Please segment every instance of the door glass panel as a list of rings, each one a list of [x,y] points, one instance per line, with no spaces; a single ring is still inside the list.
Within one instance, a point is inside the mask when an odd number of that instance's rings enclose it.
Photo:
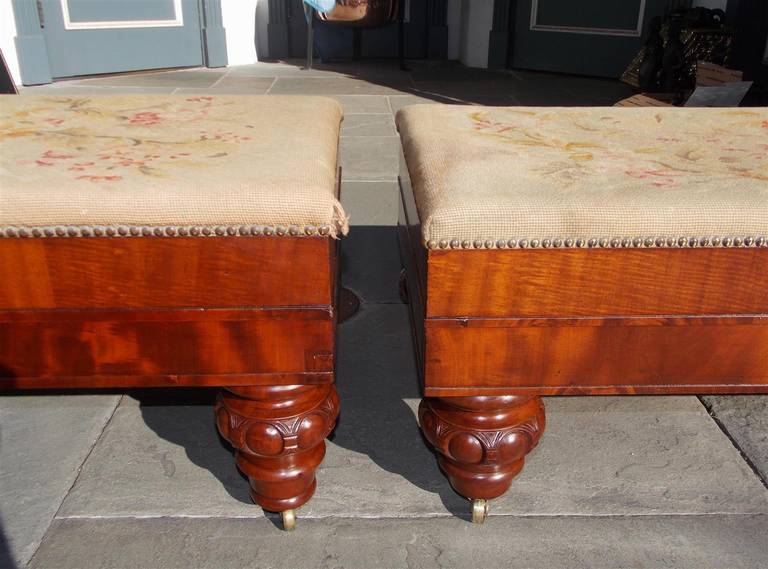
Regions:
[[[643,0],[626,0],[610,2],[603,0],[534,0],[533,4],[536,11],[535,24],[539,26],[545,26],[633,30],[637,28],[641,4],[645,4]]]
[[[46,15],[44,33],[52,76],[56,78],[159,68],[200,66],[203,62],[200,27],[199,0],[40,0]]]
[[[174,6],[175,0],[61,0],[66,2],[71,22],[75,23],[82,22],[130,21],[163,20],[174,20],[177,16]]]

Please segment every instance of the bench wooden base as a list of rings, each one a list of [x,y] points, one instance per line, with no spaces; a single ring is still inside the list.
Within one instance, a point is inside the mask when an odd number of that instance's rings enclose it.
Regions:
[[[525,457],[537,444],[545,428],[545,411],[541,398],[536,396],[488,396],[422,399],[419,409],[419,423],[426,438],[437,452],[439,465],[458,493],[474,499],[487,500],[499,497],[507,491],[513,479],[523,468]]]
[[[475,501],[472,518],[481,522],[487,511],[485,500],[501,495],[522,467],[525,454],[534,448],[545,427],[541,395],[768,393],[768,247],[671,248],[426,249],[423,245],[419,215],[406,172],[402,172],[399,236],[403,272],[401,288],[410,306],[412,328],[424,397],[419,416],[424,436],[436,450],[441,467],[458,493]]]
[[[215,413],[220,433],[235,446],[238,466],[249,477],[254,501],[268,510],[283,512],[288,530],[295,522],[294,510],[309,500],[315,490],[315,470],[325,454],[325,438],[334,426],[340,407],[334,386],[337,271],[337,242],[327,237],[253,236],[218,236],[214,237],[97,237],[0,239],[0,389],[175,387],[222,387]]]
[[[339,411],[339,401],[334,384],[230,388],[220,392],[216,406],[216,421],[220,433],[236,450],[237,466],[249,477],[252,499],[266,510],[279,512],[296,509],[308,501],[316,489],[315,472],[325,454],[325,439],[334,428]]]

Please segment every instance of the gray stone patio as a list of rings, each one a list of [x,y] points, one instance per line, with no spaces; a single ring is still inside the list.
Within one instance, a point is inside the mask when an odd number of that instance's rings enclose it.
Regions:
[[[548,430],[509,493],[493,503],[490,520],[482,527],[467,522],[468,504],[452,491],[420,437],[415,417],[419,393],[406,310],[397,293],[399,262],[395,233],[399,144],[392,115],[404,105],[425,100],[453,104],[610,105],[630,91],[618,82],[534,73],[493,73],[444,64],[413,63],[408,74],[389,63],[337,64],[306,71],[293,64],[264,63],[222,70],[197,69],[76,80],[23,90],[32,93],[80,94],[133,92],[182,93],[324,94],[339,99],[346,113],[341,142],[342,199],[352,219],[352,234],[343,241],[343,283],[361,296],[361,312],[340,326],[338,380],[343,412],[319,475],[318,493],[299,513],[299,527],[292,535],[278,530],[277,521],[249,502],[246,483],[235,469],[231,452],[215,433],[210,390],[149,390],[102,394],[0,395],[0,568],[290,568],[498,568],[762,568],[768,558],[768,396],[547,398]]]

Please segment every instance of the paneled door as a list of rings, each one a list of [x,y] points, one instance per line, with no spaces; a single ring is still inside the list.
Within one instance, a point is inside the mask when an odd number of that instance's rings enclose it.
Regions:
[[[52,77],[64,77],[157,68],[200,66],[203,62],[199,0],[37,0],[43,34],[46,42]]]
[[[624,0],[616,1],[594,0],[518,0],[511,12],[512,20],[511,25],[509,61],[510,67],[609,77],[619,77],[640,48],[649,22],[655,16],[663,16],[669,0]]]

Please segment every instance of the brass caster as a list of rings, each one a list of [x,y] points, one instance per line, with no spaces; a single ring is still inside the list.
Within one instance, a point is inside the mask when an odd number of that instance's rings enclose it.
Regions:
[[[482,499],[473,499],[471,508],[472,514],[472,522],[478,524],[483,524],[488,514],[489,510],[489,504],[488,500]]]
[[[291,509],[292,510],[286,510],[281,512],[283,527],[284,531],[293,531],[296,526],[296,517],[295,510]]]

